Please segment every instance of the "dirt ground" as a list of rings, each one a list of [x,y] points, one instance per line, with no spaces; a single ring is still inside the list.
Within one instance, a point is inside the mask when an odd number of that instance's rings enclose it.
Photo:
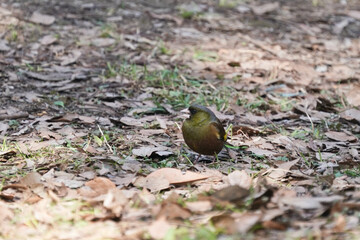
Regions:
[[[225,0],[211,1],[143,0],[127,1],[54,1],[47,0],[25,1],[2,0],[0,7],[0,239],[273,239],[357,239],[360,232],[360,155],[360,2],[356,0],[269,1]],[[203,155],[199,163],[193,164],[197,155],[186,146],[182,138],[181,125],[188,116],[185,109],[194,103],[210,107],[228,131],[228,146],[215,158]]]

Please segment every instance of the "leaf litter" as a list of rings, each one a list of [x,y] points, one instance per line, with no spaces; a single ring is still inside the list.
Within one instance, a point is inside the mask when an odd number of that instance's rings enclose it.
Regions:
[[[313,238],[336,239],[358,234],[359,149],[360,117],[358,93],[359,83],[359,21],[358,12],[352,2],[329,1],[300,4],[306,12],[298,10],[298,2],[274,3],[222,1],[217,3],[198,1],[178,4],[129,2],[121,5],[105,3],[48,4],[47,1],[35,5],[5,1],[0,9],[0,50],[3,54],[0,58],[0,120],[0,176],[0,237],[6,239],[194,239],[251,236],[258,238]],[[181,122],[187,117],[181,112],[193,102],[209,106],[229,129],[229,149],[224,149],[214,162],[205,157],[200,165],[191,162],[196,156],[184,144],[180,130]],[[347,12],[335,11],[342,8],[346,5]]]

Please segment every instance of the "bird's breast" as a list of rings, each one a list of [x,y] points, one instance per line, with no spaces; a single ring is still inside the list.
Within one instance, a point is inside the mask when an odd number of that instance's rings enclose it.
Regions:
[[[191,123],[185,121],[182,128],[184,139],[187,145],[193,150],[198,153],[205,155],[213,155],[219,153],[223,147],[224,143],[222,136],[220,136],[220,132],[211,122],[206,124],[191,125]]]

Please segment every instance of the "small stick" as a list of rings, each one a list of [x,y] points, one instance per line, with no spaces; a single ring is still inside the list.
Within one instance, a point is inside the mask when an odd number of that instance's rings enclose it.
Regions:
[[[21,114],[6,115],[0,115],[0,120],[11,119],[25,118],[29,116],[29,114],[27,113],[19,113]]]
[[[97,125],[101,134],[103,137],[105,145],[106,145],[111,153],[113,153],[113,151],[111,147],[108,143],[105,136],[104,135],[99,125]]]

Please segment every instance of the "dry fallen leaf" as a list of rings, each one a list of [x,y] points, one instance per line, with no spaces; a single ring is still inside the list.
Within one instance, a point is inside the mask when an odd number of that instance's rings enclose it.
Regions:
[[[236,215],[238,214],[232,214],[233,218],[234,216],[236,227],[236,231],[240,233],[245,233],[249,231],[261,218],[261,214],[259,213],[254,213],[251,212],[242,214],[238,217]]]
[[[69,65],[74,63],[79,59],[82,54],[83,53],[79,50],[74,50],[72,51],[67,55],[62,56],[60,59],[62,60],[61,65],[62,66],[64,66]]]
[[[164,151],[168,149],[167,147],[161,147],[163,146],[158,147],[148,146],[144,146],[142,147],[133,149],[132,152],[134,155],[142,157],[149,157],[152,153],[160,151],[158,152],[160,152]]]
[[[248,151],[249,151],[259,156],[272,156],[276,154],[275,152],[259,148],[255,147],[251,147],[245,150]]]
[[[20,180],[20,183],[25,185],[31,188],[38,186],[42,184],[41,179],[41,175],[39,173],[35,172],[28,173],[25,177]]]
[[[356,123],[357,121],[360,125],[360,110],[354,109],[355,108],[351,109],[345,111],[340,114],[340,117],[346,120],[351,121],[355,120]]]
[[[200,213],[210,211],[212,209],[212,205],[210,201],[197,201],[193,202],[186,202],[186,207],[191,211],[195,213]]]
[[[249,189],[252,183],[252,179],[251,178],[247,173],[245,170],[240,171],[236,170],[228,175],[228,178],[230,185],[237,185],[245,189]]]
[[[185,183],[192,182],[205,179],[209,177],[198,173],[197,173],[190,171],[184,171],[184,172],[178,169],[172,168],[162,168],[153,172],[146,177],[148,178],[161,177],[166,179],[168,180],[170,184],[180,184]]]
[[[97,177],[92,180],[85,183],[85,185],[89,187],[94,191],[100,195],[103,194],[105,194],[110,190],[116,187],[114,183],[108,179],[103,177]]]
[[[285,206],[289,206],[295,209],[302,209],[306,210],[315,209],[320,209],[324,207],[321,203],[327,204],[343,200],[343,196],[339,196],[333,195],[334,196],[324,197],[284,197],[280,199],[280,205],[284,204]]]
[[[104,199],[103,204],[104,207],[110,210],[118,217],[121,215],[123,208],[123,207],[128,201],[128,200],[121,190],[116,188],[111,188],[107,193]]]
[[[231,216],[228,214],[224,214],[216,216],[215,216],[211,218],[211,221],[217,229],[222,229],[224,232],[228,234],[232,234],[236,233],[236,228],[235,219]]]
[[[170,186],[169,180],[167,179],[163,176],[147,176],[143,185],[139,185],[139,186],[144,187],[148,189],[152,192],[158,192],[165,189],[168,189]],[[136,186],[136,183],[135,184]]]
[[[256,6],[252,7],[253,12],[257,15],[263,15],[263,14],[277,10],[278,10],[280,5],[279,2],[271,2],[273,3],[268,3],[258,6]]]
[[[354,85],[350,91],[346,93],[346,98],[350,105],[357,107],[360,106],[360,93],[359,95],[360,89],[360,85]]]
[[[91,40],[91,44],[97,47],[105,47],[110,46],[116,42],[116,40],[111,38],[96,38]]]
[[[191,214],[189,210],[184,208],[177,203],[172,202],[164,201],[161,206],[160,210],[157,215],[158,218],[164,217],[169,220],[184,220],[189,218],[190,216],[191,218]]]
[[[6,220],[10,220],[13,219],[14,215],[12,211],[8,208],[7,204],[5,204],[2,202],[0,202],[0,220],[2,223]]]
[[[243,188],[237,185],[232,185],[234,186],[229,186],[219,190],[215,192],[212,196],[219,200],[232,202],[235,203],[241,203],[244,199],[246,197],[250,194],[249,190]]]
[[[34,12],[30,18],[29,21],[33,22],[34,23],[46,25],[50,25],[54,23],[55,21],[55,17],[53,16],[48,15],[37,12]]]
[[[349,79],[354,77],[355,75],[355,71],[351,68],[349,66],[343,65],[335,65],[334,67],[333,65],[329,72],[325,73],[325,77],[330,81],[339,81]]]
[[[150,225],[148,231],[150,235],[153,239],[164,239],[165,236],[168,231],[171,227],[171,226],[168,222],[164,216],[163,216],[159,218]]]
[[[280,164],[276,169],[273,168],[270,170],[267,171],[271,171],[268,177],[279,180],[286,176],[286,174],[288,174],[291,167],[295,165],[300,160],[298,159],[291,161]]]
[[[123,117],[120,119],[120,123],[121,122],[126,125],[131,126],[137,126],[141,127],[143,126],[143,122],[137,119],[130,117]]]
[[[343,132],[338,132],[330,131],[325,133],[325,135],[329,138],[333,140],[345,142],[353,142],[357,141],[357,138],[355,136],[351,135],[349,135]]]
[[[56,42],[57,40],[57,38],[55,36],[51,35],[47,35],[43,37],[39,40],[42,45],[49,45]]]

